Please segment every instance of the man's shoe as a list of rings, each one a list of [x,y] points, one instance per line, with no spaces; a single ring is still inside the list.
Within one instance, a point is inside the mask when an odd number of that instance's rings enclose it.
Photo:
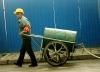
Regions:
[[[39,65],[31,65],[33,64],[29,65],[29,67],[35,67]]]
[[[20,67],[22,67],[22,65],[17,64],[19,63],[13,63],[16,65]]]

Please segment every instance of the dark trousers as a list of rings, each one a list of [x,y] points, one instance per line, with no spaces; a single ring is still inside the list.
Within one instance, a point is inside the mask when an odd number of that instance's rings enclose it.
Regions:
[[[19,59],[18,57],[17,63],[20,65],[22,65],[24,58],[26,50],[29,55],[32,63],[32,65],[37,65],[37,62],[35,56],[33,52],[31,43],[31,39],[24,39],[23,42],[20,52]]]

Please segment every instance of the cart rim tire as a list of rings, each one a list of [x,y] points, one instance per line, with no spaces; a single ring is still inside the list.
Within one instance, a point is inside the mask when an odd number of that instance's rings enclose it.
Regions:
[[[49,42],[44,49],[44,57],[47,62],[51,65],[54,66],[60,66],[66,63],[67,59],[68,59],[69,53],[67,45],[65,43],[57,41],[51,41],[53,42]]]

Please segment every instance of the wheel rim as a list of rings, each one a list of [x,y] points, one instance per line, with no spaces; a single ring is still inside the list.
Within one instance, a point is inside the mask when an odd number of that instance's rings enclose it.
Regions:
[[[68,50],[67,46],[63,43],[61,42],[53,41],[49,43],[48,43],[46,47],[45,48],[44,54],[46,54],[44,56],[47,62],[52,65],[61,65],[67,61],[68,55]]]

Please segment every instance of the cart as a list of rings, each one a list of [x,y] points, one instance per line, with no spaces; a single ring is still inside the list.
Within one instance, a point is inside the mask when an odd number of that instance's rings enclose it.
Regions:
[[[31,36],[32,38],[32,39],[40,49],[40,53],[41,55],[40,59],[44,57],[44,58],[46,61],[47,62],[51,65],[54,66],[60,66],[64,64],[65,64],[68,59],[69,56],[72,51],[73,53],[75,49],[76,37],[77,31],[65,30],[61,29],[49,28],[46,27],[44,31],[44,36],[32,34],[31,35],[27,35],[27,36]],[[40,44],[38,40],[35,38],[42,38],[42,43]]]

